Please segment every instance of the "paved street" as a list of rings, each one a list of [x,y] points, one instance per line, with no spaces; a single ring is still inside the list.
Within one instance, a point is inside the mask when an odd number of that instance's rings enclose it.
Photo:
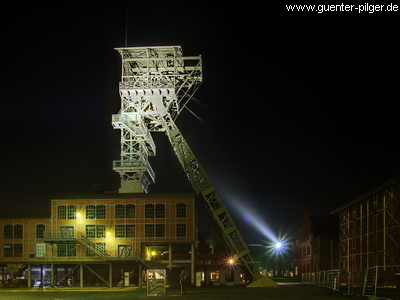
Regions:
[[[344,296],[339,293],[335,293],[328,289],[311,286],[297,285],[288,285],[271,288],[245,288],[241,287],[207,288],[188,288],[185,296],[179,296],[179,290],[171,289],[167,291],[168,295],[160,298],[169,299],[216,299],[221,300],[243,299],[290,300],[339,300],[344,299],[351,300],[360,299],[360,297],[352,296]],[[47,299],[57,300],[60,299],[108,299],[106,300],[120,299],[147,298],[145,288],[85,288],[81,289],[77,288],[66,288],[40,289],[36,288],[34,289],[0,289],[0,299],[5,300]]]

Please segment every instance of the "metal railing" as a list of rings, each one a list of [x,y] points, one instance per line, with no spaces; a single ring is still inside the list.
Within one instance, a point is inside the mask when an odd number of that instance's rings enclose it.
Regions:
[[[339,270],[335,269],[333,270],[329,270],[307,273],[303,273],[302,276],[302,282],[305,283],[324,287],[329,288],[334,290],[338,290],[339,288],[339,277],[340,273]]]
[[[304,273],[302,275],[302,282],[308,284],[330,288],[334,290],[341,290],[346,293],[353,294],[383,299],[400,299],[400,265],[389,265],[384,266],[374,266],[363,270],[350,272],[339,272],[339,270],[329,270],[316,272]]]

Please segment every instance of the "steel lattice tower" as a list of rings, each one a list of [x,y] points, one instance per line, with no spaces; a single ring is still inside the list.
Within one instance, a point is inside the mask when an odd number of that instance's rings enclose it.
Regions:
[[[197,159],[177,127],[174,121],[202,82],[202,71],[201,56],[183,57],[181,46],[161,46],[157,47],[128,47],[115,49],[120,53],[122,60],[122,79],[119,86],[121,101],[121,108],[118,114],[112,116],[112,124],[114,128],[121,130],[121,160],[114,161],[113,169],[121,175],[121,182],[120,193],[128,193],[147,192],[149,183],[154,182],[155,176],[147,158],[156,154],[156,148],[150,132],[165,132],[200,202],[206,209],[221,230],[223,238],[233,254],[241,261],[254,278],[258,278],[260,274],[256,272],[255,265],[248,248],[229,213]]]
[[[119,86],[121,101],[121,108],[118,114],[112,116],[112,126],[121,130],[121,160],[114,161],[113,169],[121,175],[121,193],[134,192],[147,192],[149,184],[155,181],[155,175],[147,158],[156,154],[156,147],[150,133],[152,131],[165,131],[171,120],[176,118],[184,105],[188,102],[202,81],[201,56],[189,57],[183,57],[181,46],[160,46],[158,47],[148,47],[116,48],[122,58],[122,79]]]

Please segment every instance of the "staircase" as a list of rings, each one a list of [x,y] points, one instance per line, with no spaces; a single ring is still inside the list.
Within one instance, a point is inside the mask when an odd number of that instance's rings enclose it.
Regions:
[[[94,252],[96,256],[104,258],[110,257],[104,249],[98,248],[96,244],[92,242],[88,239],[80,232],[72,232],[61,230],[57,230],[53,231],[44,231],[44,241],[47,243],[78,243],[81,245]]]

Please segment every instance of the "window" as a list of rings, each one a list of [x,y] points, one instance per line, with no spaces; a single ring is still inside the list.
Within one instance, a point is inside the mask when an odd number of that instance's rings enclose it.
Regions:
[[[57,219],[61,220],[70,219],[76,219],[76,205],[67,205],[69,206],[64,205],[61,205],[57,206]]]
[[[13,244],[4,244],[4,257],[12,257],[13,255]]]
[[[176,217],[179,218],[185,218],[186,216],[186,204],[184,203],[178,203],[176,206]]]
[[[115,208],[115,218],[125,218],[125,206],[121,204],[117,204]]]
[[[60,257],[71,257],[76,256],[76,244],[57,244],[57,256]]]
[[[131,237],[135,237],[136,235],[136,228],[134,224],[127,224],[126,227],[126,236],[127,238]]]
[[[86,225],[86,237],[89,238],[105,238],[106,236],[106,226],[104,225]]]
[[[158,218],[165,218],[165,205],[163,204],[156,204],[155,207],[155,217]]]
[[[132,257],[132,245],[118,245],[118,257]]]
[[[154,237],[154,224],[145,224],[145,237]]]
[[[186,237],[186,224],[177,224],[176,227],[176,237]]]
[[[97,205],[96,208],[96,214],[95,218],[98,219],[105,219],[106,217],[106,206],[104,205]]]
[[[99,238],[105,238],[106,236],[106,226],[104,225],[97,225],[96,228],[96,237]]]
[[[44,224],[37,224],[36,227],[36,237],[37,239],[41,239],[44,238],[45,226]]]
[[[135,218],[135,205],[133,204],[127,204],[126,207],[126,218]]]
[[[76,206],[74,205],[70,205],[68,206],[67,215],[67,219],[76,219]]]
[[[96,209],[95,205],[86,205],[86,219],[95,219],[96,217],[96,212],[95,207]]]
[[[117,204],[115,208],[115,218],[135,218],[135,205],[133,204],[129,204],[125,205],[121,204]]]
[[[155,227],[155,236],[158,237],[165,237],[165,224],[156,224]]]
[[[106,250],[106,244],[104,243],[95,243],[94,246],[97,251],[104,253]],[[86,248],[86,256],[88,256],[93,257],[98,255],[93,251],[90,249]]]
[[[232,269],[226,269],[225,276],[226,283],[227,282],[233,282],[234,280],[234,270]]]
[[[14,225],[14,238],[17,239],[22,239],[23,237],[23,225],[19,224],[18,225]]]
[[[12,239],[14,236],[14,230],[13,225],[4,225],[4,238],[7,239]]]
[[[46,251],[45,245],[47,244],[43,243],[36,243],[36,257],[42,258],[45,257],[45,249]]]
[[[86,238],[95,238],[96,234],[96,230],[95,225],[86,225]]]
[[[136,235],[136,229],[134,224],[117,224],[115,228],[115,237],[118,238],[126,238],[135,237]]]
[[[106,206],[104,205],[86,205],[86,219],[105,219],[106,217]]]
[[[4,244],[3,248],[4,250],[4,257],[22,257],[23,255],[23,245],[21,244]]]
[[[23,245],[21,244],[14,244],[14,257],[22,257],[23,255]]]
[[[211,271],[210,278],[211,281],[219,281],[219,276],[220,278],[219,274],[219,271]]]
[[[145,207],[145,218],[154,218],[154,209],[155,209],[153,204],[146,204]]]

